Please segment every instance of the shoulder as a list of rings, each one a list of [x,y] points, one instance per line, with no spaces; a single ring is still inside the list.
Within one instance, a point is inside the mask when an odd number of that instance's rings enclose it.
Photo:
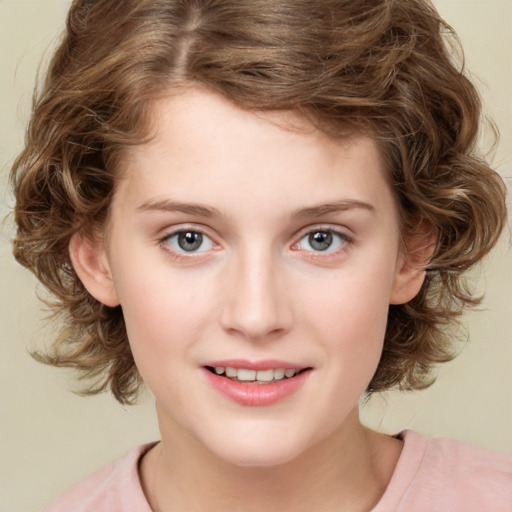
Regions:
[[[426,438],[426,447],[420,472],[428,473],[430,479],[443,479],[444,482],[449,481],[456,482],[461,481],[485,484],[487,489],[493,488],[497,491],[506,487],[511,497],[512,487],[512,457],[467,444],[453,439],[445,438]]]
[[[481,476],[489,473],[495,476],[501,475],[509,478],[512,477],[512,457],[502,454],[494,452],[453,439],[447,438],[427,438],[425,457],[425,464],[435,467],[440,465],[444,467],[452,474],[457,474],[462,473],[466,474],[474,472]]]
[[[510,512],[512,508],[512,457],[490,451],[448,438],[428,438],[412,431],[407,431],[399,435],[404,441],[404,448],[395,473],[390,484],[397,489],[402,485],[399,510],[417,511],[438,510],[463,510],[467,512],[490,510],[494,512]]]
[[[138,464],[140,459],[155,443],[138,446],[122,458],[96,472],[75,485],[59,497],[47,507],[43,509],[43,512],[105,512],[151,512],[144,495],[138,474]]]

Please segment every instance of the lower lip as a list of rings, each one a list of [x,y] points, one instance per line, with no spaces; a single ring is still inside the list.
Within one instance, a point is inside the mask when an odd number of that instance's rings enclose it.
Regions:
[[[306,370],[291,378],[288,378],[269,384],[244,383],[214,374],[205,368],[203,368],[207,378],[212,387],[233,401],[242,405],[251,406],[267,406],[278,402],[293,394],[303,385],[310,374],[311,370]]]

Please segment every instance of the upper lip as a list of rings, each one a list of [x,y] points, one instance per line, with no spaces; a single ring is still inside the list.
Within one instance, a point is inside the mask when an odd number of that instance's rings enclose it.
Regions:
[[[292,369],[301,370],[309,367],[308,366],[288,361],[270,359],[254,361],[250,361],[245,359],[230,359],[228,360],[218,360],[207,362],[202,366],[215,368],[216,367],[228,367],[240,369],[257,370],[282,369]]]

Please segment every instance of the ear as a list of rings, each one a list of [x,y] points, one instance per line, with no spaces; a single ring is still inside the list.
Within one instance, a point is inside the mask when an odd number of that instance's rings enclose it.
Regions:
[[[74,269],[82,283],[91,295],[100,302],[109,307],[117,307],[120,303],[113,281],[106,253],[103,246],[100,242],[95,240],[80,233],[75,233],[71,239],[69,246],[69,254]]]
[[[436,237],[431,226],[423,222],[414,234],[406,238],[397,260],[397,265],[390,297],[390,304],[405,304],[414,298],[419,292],[425,279],[426,273],[425,269],[428,264],[435,247]]]

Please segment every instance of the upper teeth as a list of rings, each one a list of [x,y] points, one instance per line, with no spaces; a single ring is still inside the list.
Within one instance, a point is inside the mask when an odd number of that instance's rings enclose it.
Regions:
[[[281,380],[285,377],[289,378],[294,376],[299,371],[294,369],[286,369],[282,368],[276,369],[258,370],[242,369],[230,367],[217,366],[215,369],[215,373],[219,375],[225,374],[227,377],[236,378],[241,381],[258,381],[269,382],[273,380]]]

